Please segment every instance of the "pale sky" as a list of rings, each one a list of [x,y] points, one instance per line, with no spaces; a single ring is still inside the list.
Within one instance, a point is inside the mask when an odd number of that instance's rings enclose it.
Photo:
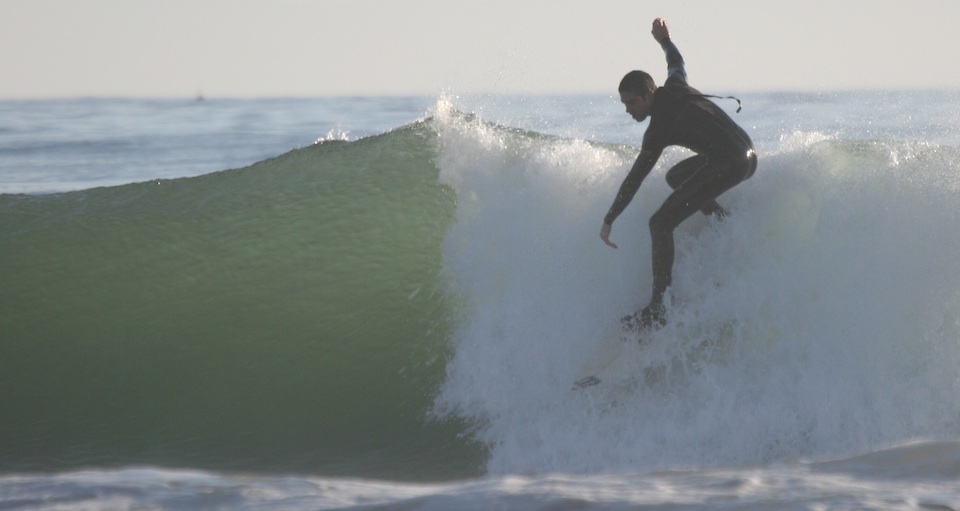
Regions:
[[[673,38],[686,59],[690,83],[704,91],[731,92],[925,88],[959,89],[960,0],[231,0],[0,0],[0,98],[103,97],[228,97],[382,95],[433,95],[441,93],[531,92],[536,93],[615,92],[618,81],[629,69],[647,69],[660,84],[665,73],[662,53],[650,34],[650,22],[659,15],[668,20]]]

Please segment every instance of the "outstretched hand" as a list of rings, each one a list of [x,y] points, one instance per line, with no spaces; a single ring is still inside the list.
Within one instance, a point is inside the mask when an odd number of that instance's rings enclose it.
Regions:
[[[652,28],[651,32],[653,36],[658,43],[662,43],[664,40],[668,40],[670,37],[669,31],[666,20],[662,18],[656,18],[652,24]]]
[[[612,228],[611,224],[604,223],[601,229],[600,236],[604,243],[612,248],[617,249],[618,247],[617,245],[609,240],[609,238]]]

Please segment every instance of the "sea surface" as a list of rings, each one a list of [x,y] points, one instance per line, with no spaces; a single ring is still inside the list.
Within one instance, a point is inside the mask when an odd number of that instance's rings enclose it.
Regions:
[[[636,155],[647,123],[633,123],[614,95],[493,95],[422,97],[224,99],[84,99],[0,101],[0,510],[178,509],[377,510],[847,510],[960,510],[960,90],[743,94],[740,114],[732,100],[716,100],[753,136],[761,162],[754,176],[719,199],[732,214],[722,220],[693,217],[679,227],[668,325],[638,342],[628,338],[618,371],[598,386],[573,390],[574,377],[600,344],[618,334],[618,319],[647,303],[651,285],[648,219],[669,192],[662,175],[689,152],[670,148],[613,229],[613,251],[598,236],[603,217]]]

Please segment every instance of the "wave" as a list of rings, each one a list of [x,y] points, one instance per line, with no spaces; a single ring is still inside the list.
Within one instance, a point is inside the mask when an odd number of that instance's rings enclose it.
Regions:
[[[636,154],[635,148],[507,135],[504,130],[455,122],[439,131],[445,135],[440,177],[461,196],[457,219],[444,240],[444,262],[471,312],[453,336],[454,352],[435,411],[473,419],[477,437],[492,448],[487,466],[491,473],[595,472],[761,464],[803,458],[819,459],[867,452],[919,438],[957,438],[960,403],[956,368],[960,362],[960,281],[955,255],[960,248],[958,193],[960,152],[954,147],[916,141],[843,139],[819,133],[790,133],[762,154],[756,176],[720,198],[733,214],[723,222],[694,217],[680,227],[668,325],[631,354],[634,369],[612,388],[571,394],[573,377],[594,346],[613,333],[620,317],[646,304],[651,283],[647,221],[669,192],[662,174],[686,153],[669,152],[614,227],[613,238],[621,247],[612,251],[597,239],[603,215]]]
[[[496,476],[440,484],[352,479],[335,479],[310,476],[242,476],[195,471],[134,467],[112,470],[92,469],[52,474],[0,477],[0,492],[8,506],[42,508],[55,501],[56,509],[133,508],[144,505],[178,509],[226,508],[242,510],[271,508],[361,510],[377,509],[432,510],[465,510],[513,509],[536,510],[611,510],[670,506],[682,509],[718,508],[717,501],[724,502],[722,509],[773,509],[808,507],[814,502],[826,508],[876,508],[879,502],[888,508],[904,502],[916,502],[918,508],[953,509],[957,494],[956,478],[960,470],[960,445],[956,441],[917,443],[853,458],[814,463],[797,462],[768,467],[746,467],[738,469],[583,475],[556,474]]]
[[[89,465],[152,464],[220,469],[302,471],[406,477],[475,474],[477,448],[459,438],[460,424],[425,418],[449,354],[449,301],[442,288],[440,243],[455,207],[453,191],[437,182],[431,126],[419,123],[355,142],[325,142],[241,169],[195,177],[40,196],[0,195],[0,265],[4,285],[0,287],[0,368],[4,389],[0,470],[46,470]],[[455,460],[438,465],[436,457]]]
[[[919,438],[957,438],[960,276],[955,267],[959,152],[952,146],[892,140],[855,141],[811,133],[794,133],[763,154],[756,176],[721,199],[734,214],[722,223],[693,218],[679,229],[671,321],[637,356],[637,373],[609,392],[570,393],[571,378],[591,349],[622,316],[644,303],[650,284],[646,220],[667,194],[661,173],[684,152],[670,151],[613,230],[621,249],[612,252],[596,237],[604,213],[637,148],[550,136],[496,125],[455,110],[441,99],[428,119],[372,138],[325,141],[248,167],[201,176],[41,196],[0,195],[0,332],[0,373],[4,390],[0,471],[46,471],[88,466],[154,465],[218,470],[299,472],[401,479],[449,479],[487,473],[589,472],[750,463],[862,453]]]

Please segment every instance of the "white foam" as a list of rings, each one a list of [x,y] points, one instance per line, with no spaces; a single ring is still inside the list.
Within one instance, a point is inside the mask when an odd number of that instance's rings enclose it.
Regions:
[[[469,310],[455,338],[456,348],[436,411],[460,414],[478,422],[477,436],[492,448],[488,469],[494,473],[575,471],[743,464],[861,452],[919,437],[960,436],[960,381],[955,376],[960,357],[958,314],[960,283],[955,254],[960,253],[960,204],[943,191],[955,189],[956,160],[937,148],[894,142],[847,142],[820,134],[798,134],[785,138],[777,150],[762,154],[756,176],[720,199],[734,214],[722,223],[693,217],[678,229],[671,322],[644,350],[635,380],[612,390],[571,394],[571,380],[591,348],[623,316],[649,300],[650,254],[646,222],[668,193],[662,172],[684,153],[668,152],[613,229],[620,250],[609,249],[598,238],[602,219],[637,149],[522,134],[460,114],[441,104],[435,119],[442,146],[438,158],[442,180],[458,190],[458,219],[445,238],[444,267]]]

